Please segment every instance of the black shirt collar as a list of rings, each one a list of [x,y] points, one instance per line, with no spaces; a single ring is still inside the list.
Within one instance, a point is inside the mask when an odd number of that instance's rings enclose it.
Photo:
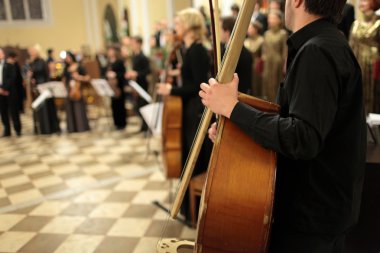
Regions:
[[[321,30],[325,28],[330,28],[335,25],[330,22],[327,20],[323,18],[322,18],[308,24],[290,36],[287,42],[289,48],[289,52],[294,51],[292,50],[298,51],[303,45],[305,43],[310,39],[321,33]]]

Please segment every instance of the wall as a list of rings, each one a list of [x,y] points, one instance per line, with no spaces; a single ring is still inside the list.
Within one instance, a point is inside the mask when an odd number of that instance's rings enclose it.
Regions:
[[[21,47],[28,47],[38,42],[44,50],[52,46],[56,51],[70,49],[75,50],[79,50],[80,46],[87,41],[84,13],[83,1],[73,0],[50,0],[51,14],[51,24],[35,25],[24,25],[8,27],[4,26],[0,28],[0,45],[4,45],[8,44],[13,45],[18,45]]]
[[[174,7],[174,11],[175,13],[181,10],[192,6],[192,1],[190,0],[173,0]]]
[[[127,7],[129,11],[130,25],[132,35],[141,35],[147,40],[144,48],[147,53],[149,47],[147,38],[154,32],[155,23],[160,20],[164,19],[168,19],[172,12],[174,14],[180,10],[189,7],[193,4],[197,7],[202,5],[208,8],[208,0],[48,0],[51,10],[51,24],[35,25],[30,24],[14,26],[0,26],[0,45],[10,44],[25,47],[31,46],[37,42],[41,45],[44,50],[50,47],[56,48],[56,52],[68,49],[78,51],[82,45],[87,44],[90,46],[93,52],[98,49],[104,47],[104,41],[103,36],[104,32],[103,21],[105,8],[107,4],[111,4],[119,24],[120,29],[121,12],[122,6]],[[219,0],[219,5],[223,15],[230,15],[229,7],[235,2],[241,5],[244,0]],[[359,0],[350,0],[356,7]],[[357,17],[360,18],[359,12],[357,9]]]

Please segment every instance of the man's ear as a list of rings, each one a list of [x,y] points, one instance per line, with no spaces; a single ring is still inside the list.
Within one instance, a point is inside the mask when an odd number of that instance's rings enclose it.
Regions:
[[[299,8],[304,4],[304,0],[292,0],[294,3],[295,8]]]

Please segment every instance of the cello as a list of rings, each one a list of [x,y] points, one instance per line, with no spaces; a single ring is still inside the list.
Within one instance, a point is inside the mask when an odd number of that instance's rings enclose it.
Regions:
[[[202,194],[197,233],[193,253],[263,253],[267,251],[272,215],[276,168],[276,153],[260,146],[234,124],[224,117],[219,117],[217,135],[210,161],[205,186]],[[254,9],[255,1],[245,0],[239,13],[235,27],[221,66],[216,79],[221,83],[231,82],[244,41],[244,36],[246,32]],[[199,153],[200,145],[206,135],[212,114],[209,109],[205,109],[204,115],[194,142],[180,187],[170,215],[176,218],[183,196],[191,177],[194,161]],[[239,94],[239,100],[259,110],[270,113],[278,113],[279,109],[278,105],[254,98],[243,94]],[[179,248],[178,241],[171,239],[163,239],[157,245],[157,253],[172,252]],[[183,241],[183,246],[190,245],[188,241]]]

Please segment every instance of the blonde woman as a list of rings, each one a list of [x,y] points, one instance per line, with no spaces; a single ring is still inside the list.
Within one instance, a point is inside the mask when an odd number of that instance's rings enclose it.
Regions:
[[[54,102],[54,98],[48,98],[37,108],[33,111],[34,127],[34,134],[49,134],[58,133],[62,130],[60,130],[56,107]],[[45,83],[49,81],[49,73],[48,66],[46,62],[41,56],[41,47],[37,44],[29,48],[28,47],[29,60],[29,64],[28,77],[30,81],[29,85],[32,93],[32,97],[36,98],[40,95],[37,89],[38,85]]]
[[[183,48],[183,62],[180,69],[182,82],[182,86],[173,86],[169,83],[161,83],[157,85],[159,95],[167,95],[180,96],[183,102],[182,133],[182,153],[183,165],[189,152],[204,108],[198,95],[200,84],[208,80],[210,68],[210,60],[208,52],[203,43],[206,32],[205,20],[199,11],[195,9],[190,8],[180,11],[175,19],[175,30],[177,35],[182,38]],[[207,154],[202,154],[198,160],[198,164],[194,171],[196,175],[202,170],[206,170],[208,161]],[[185,207],[182,212],[188,220],[187,210]]]

